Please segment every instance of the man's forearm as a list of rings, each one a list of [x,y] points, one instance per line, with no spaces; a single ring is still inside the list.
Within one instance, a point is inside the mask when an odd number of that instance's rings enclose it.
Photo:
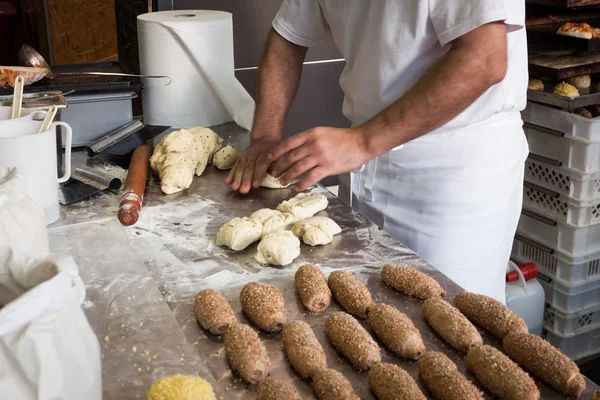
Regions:
[[[298,46],[289,42],[272,29],[269,35],[264,53],[258,71],[257,99],[255,115],[251,136],[252,142],[267,138],[276,138],[281,139],[285,118],[297,91],[301,76],[303,62],[307,51],[306,47]]]
[[[506,66],[506,42],[499,41],[489,41],[483,46],[478,46],[468,42],[464,45],[455,46],[425,73],[415,86],[403,97],[358,128],[364,138],[367,151],[374,157],[431,131],[447,123],[463,111],[486,91],[490,87],[503,79]],[[493,27],[496,34],[506,35],[506,29],[503,25]],[[485,35],[480,40],[485,43]]]

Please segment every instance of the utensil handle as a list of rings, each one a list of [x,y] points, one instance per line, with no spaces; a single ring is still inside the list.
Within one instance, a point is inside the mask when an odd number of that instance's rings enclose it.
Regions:
[[[42,133],[47,131],[54,119],[56,115],[58,109],[56,105],[53,105],[48,111],[38,133]]]
[[[63,183],[69,180],[71,176],[71,157],[72,135],[72,129],[69,124],[61,121],[51,123],[51,127],[56,130],[56,126],[60,126],[64,127],[66,131],[65,135],[66,139],[65,147],[64,168],[64,175],[58,179],[58,183]]]
[[[21,117],[22,100],[23,96],[24,80],[23,76],[20,75],[15,78],[14,87],[14,91],[12,108],[11,113],[11,119],[15,119]]]
[[[152,152],[152,139],[147,142],[137,147],[134,151],[131,159],[123,193],[121,199],[119,207],[118,216],[119,221],[124,225],[129,226],[135,224],[138,220],[142,205],[145,190],[148,167],[149,160]]]

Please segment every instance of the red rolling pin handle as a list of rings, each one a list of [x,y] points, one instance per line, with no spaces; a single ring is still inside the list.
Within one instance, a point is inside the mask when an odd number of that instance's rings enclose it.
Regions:
[[[148,169],[148,164],[152,151],[152,141],[139,146],[134,151],[130,163],[124,189],[119,206],[118,217],[119,221],[124,225],[129,226],[135,224],[138,220],[143,200]]]

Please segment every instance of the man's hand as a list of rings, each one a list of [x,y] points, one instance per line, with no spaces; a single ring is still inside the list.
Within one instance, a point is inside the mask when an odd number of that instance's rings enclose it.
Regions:
[[[257,188],[262,184],[270,164],[267,160],[267,156],[277,145],[281,143],[281,140],[276,138],[265,138],[254,142],[238,159],[225,180],[226,184],[231,186],[234,191],[238,191],[243,194],[248,193],[252,187]]]
[[[264,165],[271,165],[270,172],[273,176],[279,177],[280,182],[285,185],[306,172],[306,174],[295,186],[296,191],[305,190],[325,177],[351,171],[361,166],[374,157],[367,149],[363,131],[356,129],[350,129],[326,127],[317,127],[298,134],[284,141],[274,149],[266,158]]]

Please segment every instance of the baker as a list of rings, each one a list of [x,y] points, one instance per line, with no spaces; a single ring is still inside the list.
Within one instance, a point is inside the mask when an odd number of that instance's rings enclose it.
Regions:
[[[504,301],[505,271],[521,208],[524,163],[528,150],[519,113],[526,104],[527,63],[524,2],[517,0],[413,1],[285,0],[273,22],[259,70],[256,111],[250,145],[225,180],[233,189],[243,193],[259,186],[268,170],[285,184],[301,176],[295,189],[304,190],[327,176],[340,174],[340,197],[409,247],[465,289]],[[343,113],[353,123],[351,128],[316,127],[282,140],[283,123],[297,90],[307,49],[331,36],[347,62],[339,82],[345,94]]]

